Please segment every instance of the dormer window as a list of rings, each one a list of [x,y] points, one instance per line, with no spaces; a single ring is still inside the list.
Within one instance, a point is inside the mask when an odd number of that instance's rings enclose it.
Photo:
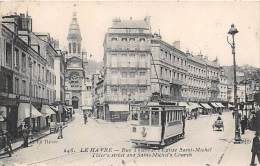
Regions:
[[[111,41],[117,41],[117,38],[111,38]]]

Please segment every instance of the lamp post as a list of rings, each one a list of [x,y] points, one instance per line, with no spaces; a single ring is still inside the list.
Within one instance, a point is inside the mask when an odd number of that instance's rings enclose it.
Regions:
[[[230,45],[232,49],[233,59],[234,81],[234,104],[235,120],[235,134],[234,143],[240,143],[242,141],[241,139],[239,127],[238,111],[237,98],[237,89],[236,72],[236,67],[235,50],[235,44],[234,37],[236,33],[238,33],[237,27],[236,29],[233,23],[230,29],[229,28],[228,34],[232,36],[232,40],[230,43],[228,36],[227,37],[227,41],[229,45]]]
[[[29,96],[30,108],[29,123],[29,136],[32,137],[32,124],[31,126],[32,120],[32,60],[29,60],[30,74],[30,79],[29,92]]]

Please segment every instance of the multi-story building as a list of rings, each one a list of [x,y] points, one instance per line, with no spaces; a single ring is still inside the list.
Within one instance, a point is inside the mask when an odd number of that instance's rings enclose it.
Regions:
[[[154,34],[151,43],[151,73],[150,77],[151,83],[151,91],[150,96],[154,92],[159,92],[164,100],[172,100],[179,101],[183,100],[187,92],[187,86],[186,82],[187,76],[187,55],[174,46],[167,43],[162,40],[160,34]]]
[[[150,59],[151,49],[150,45],[151,41],[151,33],[149,16],[142,20],[128,20],[114,19],[112,24],[105,36],[104,43],[104,93],[104,119],[113,121],[122,120],[126,120],[129,110],[129,102],[140,102],[148,99],[150,92]]]
[[[6,16],[3,16],[3,20],[1,24],[0,34],[0,44],[1,50],[0,55],[1,59],[0,84],[0,104],[1,116],[4,116],[6,128],[14,137],[17,133],[17,128],[22,122],[28,123],[28,114],[30,97],[31,95],[32,109],[32,125],[33,129],[43,127],[41,123],[41,118],[42,114],[50,113],[46,109],[52,110],[47,106],[43,107],[43,105],[50,105],[53,101],[54,97],[48,97],[47,92],[49,87],[53,93],[54,89],[55,81],[48,81],[50,76],[47,75],[48,65],[53,63],[50,59],[55,53],[53,49],[53,54],[49,53],[47,46],[51,47],[49,41],[45,41],[35,33],[32,30],[32,20],[30,16],[22,14],[21,15],[14,14]],[[53,74],[51,80],[55,80],[55,76]]]
[[[87,64],[83,62],[83,54],[81,46],[81,43],[82,39],[79,25],[77,19],[76,12],[74,12],[73,15],[72,21],[71,21],[67,38],[68,44],[68,53],[66,59],[66,64],[65,85],[65,99],[66,105],[72,105],[74,109],[78,109],[84,105],[84,101],[81,101],[85,98],[84,93],[85,89],[86,91],[85,84],[86,75],[83,67]]]
[[[198,54],[200,55],[192,55],[191,53],[187,52],[188,57],[187,58],[187,64],[188,72],[186,81],[188,86],[188,91],[185,96],[185,97],[187,100],[188,101],[208,101],[207,92],[207,62],[203,56],[204,55]]]
[[[150,27],[149,16],[142,20],[126,20],[114,19],[112,27],[109,28],[104,40],[104,80],[100,81],[95,89],[102,89],[102,103],[100,98],[95,99],[103,109],[104,114],[104,119],[109,120],[125,120],[130,110],[130,104],[142,102],[148,100],[154,92],[158,92],[161,96],[162,100],[180,102],[195,102],[192,108],[201,107],[195,103],[204,102],[208,109],[212,108],[205,103],[212,102],[221,102],[219,86],[220,67],[217,60],[209,61],[207,57],[202,55],[193,55],[189,52],[185,53],[180,50],[180,41],[174,42],[174,44],[170,44],[162,40],[161,34],[152,34]],[[222,105],[215,104],[216,107],[221,107]]]
[[[220,100],[220,101],[227,102],[228,100],[228,88],[227,77],[224,72],[223,68],[221,67],[219,78],[220,81],[218,87],[219,85],[219,92],[220,90],[218,97]]]

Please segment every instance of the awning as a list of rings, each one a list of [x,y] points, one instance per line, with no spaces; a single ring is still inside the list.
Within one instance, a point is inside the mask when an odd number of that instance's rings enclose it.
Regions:
[[[26,118],[29,118],[30,116],[30,104],[28,103],[20,103],[18,109],[18,121],[22,121]],[[30,117],[34,118],[38,117],[43,116],[32,104],[32,116]]]
[[[211,109],[213,108],[206,103],[200,103],[202,106],[203,107],[206,109]]]
[[[109,104],[109,111],[120,112],[124,112],[122,111],[126,112],[127,111],[128,113],[129,109],[129,105],[127,104]]]
[[[234,105],[230,104],[228,104],[229,109],[230,108],[234,108]]]
[[[65,106],[63,106],[63,110],[66,112],[71,112],[71,110]]]
[[[42,115],[46,117],[52,115],[53,114],[57,114],[47,105],[43,105],[41,111],[42,114],[44,114]]]
[[[58,108],[54,106],[49,106],[52,110],[57,111],[58,111]]]
[[[215,103],[212,102],[211,105],[216,108],[219,108],[219,106]]]
[[[92,107],[90,106],[82,106],[82,110],[92,110]]]
[[[201,108],[201,106],[197,103],[189,103],[189,107],[188,107],[191,112],[192,109]]]
[[[225,106],[221,103],[216,103],[219,107],[224,108]]]
[[[186,103],[188,102],[179,102],[179,106],[183,106],[188,107],[190,106]]]

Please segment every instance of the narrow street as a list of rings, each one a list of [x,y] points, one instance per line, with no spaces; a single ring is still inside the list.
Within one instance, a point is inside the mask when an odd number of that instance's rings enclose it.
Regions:
[[[234,135],[233,131],[234,127],[232,116],[230,112],[221,115],[224,121],[225,131],[212,131],[212,124],[217,117],[216,115],[202,116],[195,120],[191,120],[187,121],[186,134],[185,138],[163,149],[164,151],[176,150],[173,157],[165,159],[164,157],[149,157],[149,161],[146,156],[140,157],[120,157],[120,156],[112,158],[98,156],[92,157],[93,153],[84,152],[85,148],[111,148],[119,153],[123,148],[126,149],[136,150],[135,154],[139,149],[135,149],[131,143],[128,140],[130,136],[129,128],[129,124],[120,122],[121,123],[113,123],[90,119],[86,125],[84,125],[82,115],[78,113],[75,114],[75,120],[66,127],[63,131],[64,139],[57,139],[58,135],[54,134],[48,136],[31,145],[29,148],[19,150],[10,158],[4,158],[3,163],[7,165],[14,163],[24,165],[84,165],[88,164],[95,165],[123,165],[121,164],[129,165],[133,164],[138,165],[144,165],[144,163],[152,165],[172,165],[171,162],[177,162],[179,164],[206,165],[206,164],[215,165],[221,162],[221,158]],[[157,152],[159,150],[152,150],[153,152]],[[145,149],[142,153],[146,153]]]

